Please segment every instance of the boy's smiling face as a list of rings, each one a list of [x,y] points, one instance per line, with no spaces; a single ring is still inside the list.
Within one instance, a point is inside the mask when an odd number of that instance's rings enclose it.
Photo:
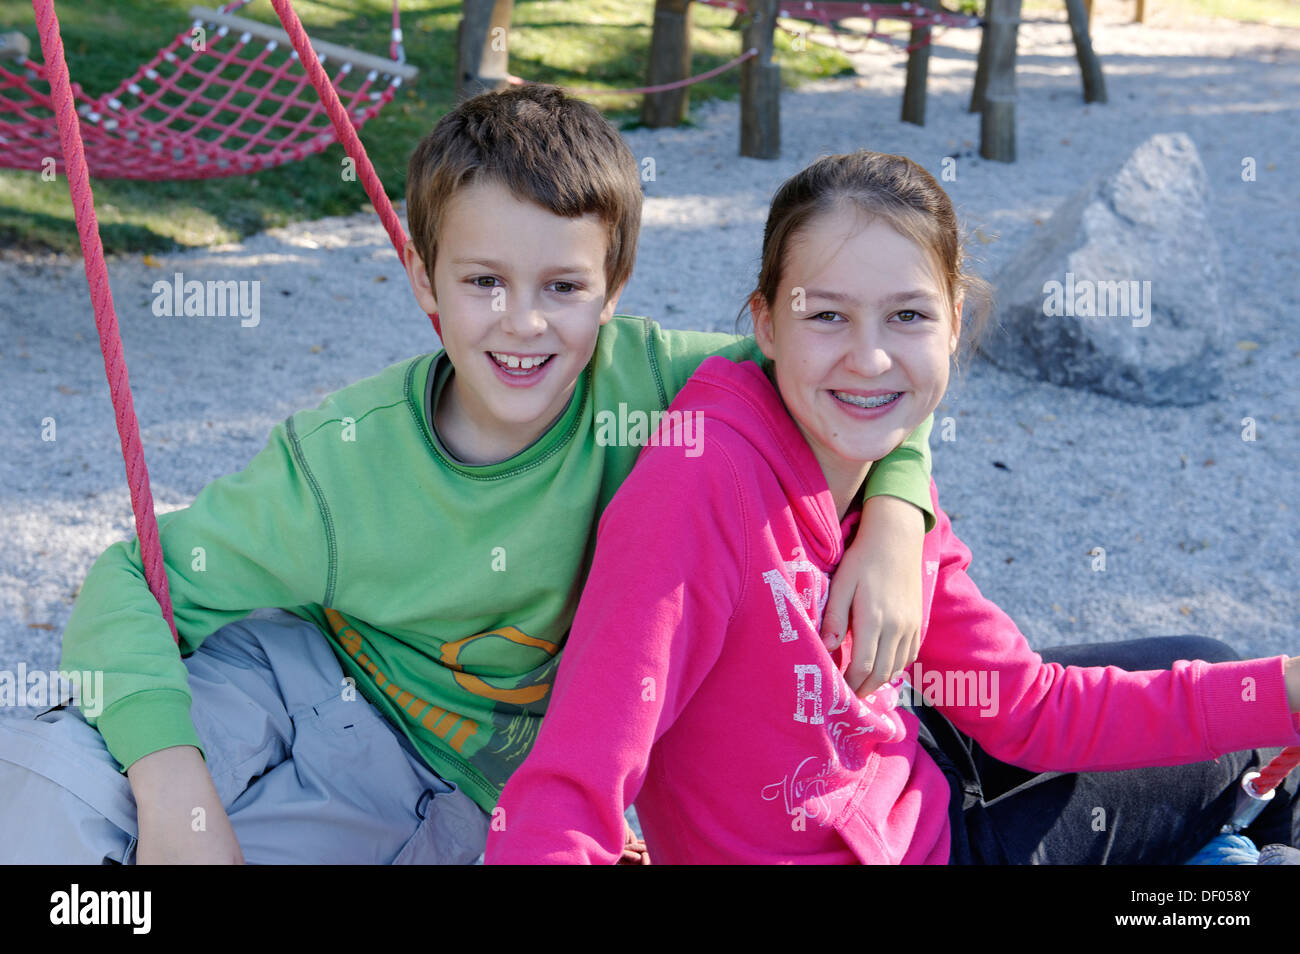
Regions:
[[[404,258],[412,288],[422,308],[440,315],[443,342],[455,370],[435,411],[435,425],[444,444],[464,462],[480,464],[507,459],[534,442],[564,413],[580,374],[593,355],[600,326],[613,317],[618,294],[606,295],[605,259],[608,239],[605,225],[596,215],[563,218],[532,202],[519,199],[500,183],[480,180],[462,188],[452,198],[442,216],[432,289],[419,255],[409,242]]]

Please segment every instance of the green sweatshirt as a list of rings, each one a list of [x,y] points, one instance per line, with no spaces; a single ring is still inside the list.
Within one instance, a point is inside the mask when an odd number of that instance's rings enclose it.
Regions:
[[[318,625],[362,694],[407,735],[432,768],[490,812],[509,776],[532,748],[590,563],[599,516],[631,469],[646,439],[645,416],[665,409],[699,364],[714,353],[736,360],[764,360],[752,338],[665,330],[643,318],[616,317],[601,328],[595,353],[562,417],[532,445],[500,464],[466,465],[444,448],[431,424],[437,396],[454,371],[444,351],[412,358],[329,396],[317,409],[298,412],[274,429],[267,445],[244,470],[209,483],[189,507],[157,518],[181,650],[180,654],[145,582],[137,539],[112,545],[87,575],[64,635],[63,668],[104,671],[103,710],[92,722],[123,769],[147,754],[176,745],[201,746],[189,714],[191,698],[181,654],[193,652],[209,634],[261,607],[281,607]],[[890,494],[925,510],[927,531],[932,525],[928,419],[903,445],[872,468],[864,495]]]

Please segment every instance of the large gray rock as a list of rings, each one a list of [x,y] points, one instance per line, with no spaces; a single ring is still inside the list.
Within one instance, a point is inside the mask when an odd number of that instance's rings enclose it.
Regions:
[[[1043,228],[1002,271],[995,282],[998,328],[991,330],[981,349],[998,365],[1031,378],[1094,391],[1147,405],[1192,405],[1211,399],[1221,381],[1223,353],[1221,299],[1222,267],[1218,245],[1206,214],[1207,178],[1195,147],[1186,133],[1154,135],[1114,170],[1098,177],[1061,206]]]

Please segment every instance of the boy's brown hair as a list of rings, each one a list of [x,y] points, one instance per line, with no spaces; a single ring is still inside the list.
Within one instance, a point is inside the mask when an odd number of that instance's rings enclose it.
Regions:
[[[557,86],[531,84],[478,95],[465,101],[442,118],[414,150],[408,166],[406,211],[412,238],[432,285],[440,223],[453,194],[470,182],[491,181],[505,186],[519,199],[533,202],[559,216],[571,218],[593,213],[606,225],[608,239],[605,263],[606,301],[630,278],[635,258],[642,209],[642,192],[636,159],[620,135],[593,106],[565,95]]]

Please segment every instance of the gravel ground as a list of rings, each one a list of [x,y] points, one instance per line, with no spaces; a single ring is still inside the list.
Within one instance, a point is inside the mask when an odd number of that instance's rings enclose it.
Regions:
[[[729,331],[756,270],[766,204],[779,183],[819,155],[864,147],[906,154],[939,176],[943,157],[957,155],[957,180],[946,184],[960,210],[982,273],[990,278],[1074,189],[1156,132],[1186,131],[1196,144],[1208,173],[1226,277],[1227,369],[1224,391],[1200,407],[1154,409],[1029,381],[977,361],[954,383],[936,416],[934,467],[944,507],[975,556],[971,573],[985,592],[1015,619],[1034,647],[1191,632],[1225,638],[1245,656],[1300,652],[1295,474],[1300,442],[1296,335],[1300,129],[1300,31],[1217,21],[1177,21],[1158,9],[1146,26],[1130,24],[1131,4],[1099,2],[1094,33],[1110,95],[1109,104],[1085,106],[1064,16],[1025,24],[1020,35],[1018,161],[1011,166],[978,159],[978,117],[966,113],[978,39],[976,31],[947,31],[932,56],[927,126],[899,123],[904,56],[878,45],[857,60],[860,76],[822,82],[783,98],[783,157],[776,162],[737,158],[738,106],[716,102],[699,108],[692,127],[626,134],[637,157],[654,157],[638,266],[619,311],[650,316],[671,327]],[[183,508],[208,481],[245,465],[285,415],[436,342],[376,217],[368,213],[269,231],[241,243],[152,259],[127,255],[110,265],[158,510]],[[0,410],[12,426],[0,436],[4,551],[0,552],[0,669],[51,668],[80,582],[100,551],[133,532],[120,453],[80,261],[9,254],[0,259]],[[151,283],[179,271],[190,277],[261,281],[260,323],[244,328],[237,319],[166,319],[151,314]],[[1242,181],[1242,158],[1255,158],[1257,181]],[[1256,441],[1242,441],[1244,417],[1257,421]],[[56,441],[41,440],[45,418],[55,419]],[[1093,548],[1106,551],[1105,572],[1093,570]],[[953,440],[940,440],[942,418],[951,418]]]

